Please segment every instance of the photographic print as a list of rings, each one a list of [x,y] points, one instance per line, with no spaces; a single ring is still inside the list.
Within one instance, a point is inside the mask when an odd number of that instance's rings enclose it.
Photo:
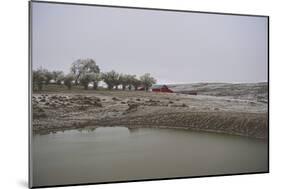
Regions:
[[[29,177],[30,187],[62,186],[71,185],[198,177],[258,173],[265,173],[269,172],[268,143],[269,120],[268,32],[269,16],[247,15],[125,7],[30,1],[30,78]]]

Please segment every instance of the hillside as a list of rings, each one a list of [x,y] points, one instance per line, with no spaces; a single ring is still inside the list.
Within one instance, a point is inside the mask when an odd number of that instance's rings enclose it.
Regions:
[[[238,84],[222,83],[205,83],[183,84],[178,84],[168,85],[169,88],[178,93],[187,94],[191,93],[192,92],[197,92],[198,95],[219,96],[224,97],[228,97],[236,99],[240,99],[256,101],[266,103],[268,102],[268,83],[266,82],[262,82],[260,83],[242,83]]]

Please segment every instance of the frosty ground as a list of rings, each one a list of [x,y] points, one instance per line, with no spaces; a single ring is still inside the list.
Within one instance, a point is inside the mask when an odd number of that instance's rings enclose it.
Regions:
[[[253,84],[225,84],[219,83],[215,84],[201,83],[202,84],[174,85],[168,86],[177,93],[159,93],[139,91],[105,90],[57,90],[50,89],[40,92],[33,93],[32,100],[33,120],[32,124],[34,133],[41,133],[41,134],[69,129],[77,129],[86,127],[113,126],[123,126],[131,128],[145,127],[162,128],[171,128],[222,133],[238,135],[265,139],[268,135],[268,103],[267,83]],[[188,95],[189,91],[197,91],[198,95]]]

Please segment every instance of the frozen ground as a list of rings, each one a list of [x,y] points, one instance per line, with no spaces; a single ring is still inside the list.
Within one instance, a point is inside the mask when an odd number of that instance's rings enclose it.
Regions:
[[[33,128],[34,132],[45,133],[74,128],[106,126],[146,127],[169,128],[174,128],[223,133],[254,137],[257,138],[266,138],[268,133],[268,122],[267,83],[249,84],[207,84],[201,83],[197,84],[176,85],[170,86],[176,93],[160,93],[137,91],[123,91],[117,90],[109,91],[105,90],[95,91],[89,90],[69,91],[65,90],[59,91],[47,91],[33,94],[32,102],[33,106]],[[189,95],[189,91],[196,91],[199,95]]]

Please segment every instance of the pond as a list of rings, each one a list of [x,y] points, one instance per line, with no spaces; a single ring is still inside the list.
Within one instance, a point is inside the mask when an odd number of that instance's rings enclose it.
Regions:
[[[260,172],[267,171],[268,167],[267,141],[244,137],[202,132],[194,132],[177,129],[167,129],[147,128],[129,129],[125,127],[99,127],[94,129],[71,130],[43,135],[34,134],[32,139],[33,179],[33,186],[74,184],[147,179],[198,176],[209,175]]]

